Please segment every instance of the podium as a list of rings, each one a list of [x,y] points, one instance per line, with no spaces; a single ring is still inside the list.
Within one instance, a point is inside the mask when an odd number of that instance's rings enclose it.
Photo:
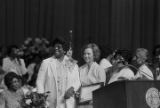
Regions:
[[[93,92],[93,108],[160,108],[160,81],[121,81],[119,82],[115,82],[108,85]]]

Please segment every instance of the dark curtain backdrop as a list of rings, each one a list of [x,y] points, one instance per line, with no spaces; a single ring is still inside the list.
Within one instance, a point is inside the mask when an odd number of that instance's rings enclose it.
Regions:
[[[152,51],[153,46],[160,43],[160,0],[0,0],[0,45],[21,44],[26,37],[45,37],[51,40],[57,36],[62,36],[65,38],[69,38],[69,30],[73,29],[73,38],[74,54],[77,59],[80,57],[80,50],[83,45],[89,42],[94,42],[100,45],[110,45],[113,49],[118,48],[125,48],[133,50],[138,47],[144,47]]]
[[[69,30],[72,29],[73,13],[73,0],[0,0],[0,34],[1,38],[0,41],[2,45],[19,44],[23,42],[26,37],[45,37],[49,39],[53,39],[56,36],[68,36],[69,34]]]
[[[138,47],[144,47],[150,50],[151,51],[152,50],[154,45],[160,43],[160,0],[77,0],[75,3],[75,13],[74,28],[75,34],[74,32],[75,38],[74,40],[75,44],[75,51],[78,52],[80,50],[76,48],[81,48],[85,43],[92,42],[98,43],[100,45],[109,45],[114,49],[118,48],[122,48],[129,49],[133,51]],[[77,57],[79,57],[81,53],[77,53]]]

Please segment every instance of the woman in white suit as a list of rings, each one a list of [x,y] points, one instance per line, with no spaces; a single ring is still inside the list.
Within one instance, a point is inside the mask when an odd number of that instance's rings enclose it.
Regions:
[[[49,103],[49,108],[74,108],[75,106],[75,100],[74,95],[80,86],[80,84],[78,68],[77,64],[71,60],[66,56],[65,55],[65,49],[66,43],[62,39],[58,39],[58,38],[53,41],[54,53],[55,54],[51,57],[47,59],[43,60],[39,71],[37,80],[36,85],[37,83],[37,89],[39,93],[43,93],[49,91],[50,91],[50,93],[47,100]]]

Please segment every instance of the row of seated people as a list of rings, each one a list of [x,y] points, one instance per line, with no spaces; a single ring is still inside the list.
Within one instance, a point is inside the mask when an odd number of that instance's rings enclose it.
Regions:
[[[111,83],[118,80],[128,79],[129,80],[141,79],[154,80],[154,76],[155,76],[154,72],[155,72],[151,65],[148,62],[148,51],[146,49],[142,48],[138,48],[136,51],[134,56],[127,50],[117,50],[115,53],[108,56],[107,59],[102,59],[100,63],[100,66],[105,69],[107,76],[107,83]],[[108,67],[107,65],[108,63]]]

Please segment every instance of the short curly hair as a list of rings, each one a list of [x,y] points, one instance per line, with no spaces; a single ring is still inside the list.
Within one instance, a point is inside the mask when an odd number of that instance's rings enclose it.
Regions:
[[[115,51],[114,58],[118,57],[119,56],[123,57],[118,59],[121,59],[120,61],[124,61],[130,63],[132,59],[132,54],[130,50],[124,49],[119,49]],[[122,58],[123,58],[124,59],[122,59]]]
[[[60,36],[58,37],[56,37],[51,43],[52,48],[53,47],[57,44],[61,44],[63,48],[64,51],[68,51],[69,49],[69,41],[68,43],[65,39]]]
[[[97,62],[100,58],[100,55],[101,53],[99,48],[98,45],[97,45],[94,43],[90,43],[86,45],[85,45],[82,50],[82,55],[83,57],[84,50],[88,48],[91,48],[93,52],[94,60],[95,61]]]
[[[7,55],[9,56],[13,53],[13,49],[18,49],[18,46],[16,45],[11,45],[7,47]]]
[[[10,89],[12,82],[13,79],[15,78],[19,80],[20,81],[21,80],[20,76],[13,72],[10,72],[6,74],[4,78],[4,82],[8,89]]]

